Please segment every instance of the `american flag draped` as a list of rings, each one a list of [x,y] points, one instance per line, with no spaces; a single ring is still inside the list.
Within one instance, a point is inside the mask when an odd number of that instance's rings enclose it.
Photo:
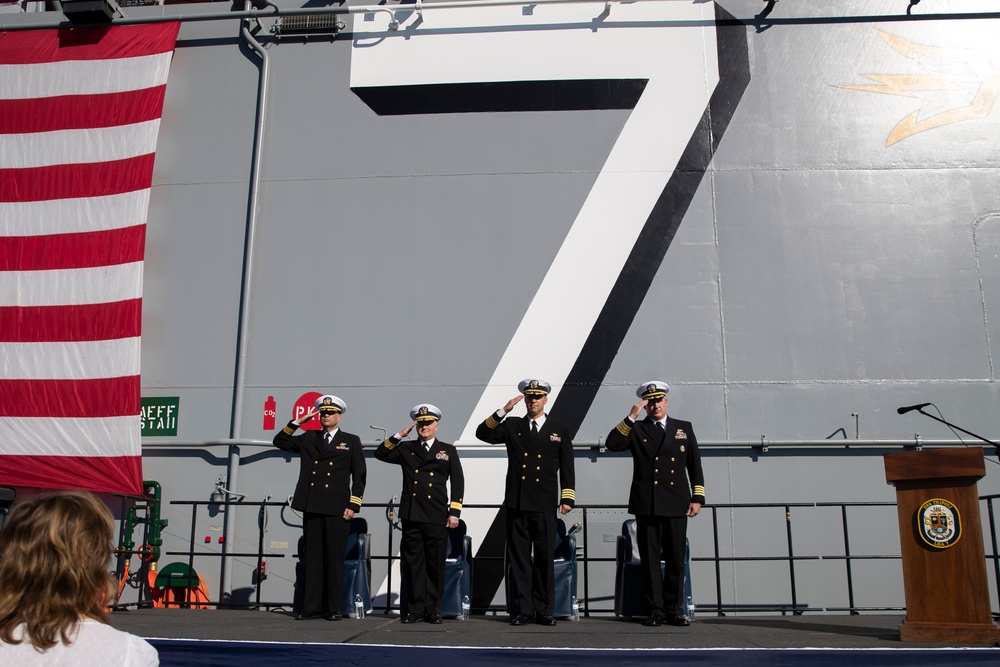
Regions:
[[[142,488],[140,429],[140,329],[145,227],[156,142],[169,66],[180,24],[166,24],[23,31],[0,34],[0,485],[139,493]]]

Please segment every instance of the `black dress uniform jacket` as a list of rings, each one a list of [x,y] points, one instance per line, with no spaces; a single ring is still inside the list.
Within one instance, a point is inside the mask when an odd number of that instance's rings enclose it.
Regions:
[[[310,430],[293,437],[298,426],[290,421],[273,439],[273,444],[280,449],[300,455],[300,472],[291,505],[293,509],[311,513],[329,515],[341,515],[348,506],[356,513],[360,511],[366,482],[367,470],[360,437],[339,429],[329,445],[324,438],[326,430]]]
[[[551,512],[562,503],[572,507],[575,503],[575,474],[572,444],[569,428],[565,423],[547,416],[542,427],[533,439],[530,432],[530,421],[527,417],[499,420],[494,412],[477,428],[476,438],[491,444],[505,443],[508,459],[504,506],[524,511]]]
[[[436,439],[429,453],[419,440],[399,441],[392,437],[383,442],[375,451],[375,456],[378,460],[402,466],[403,484],[398,515],[401,519],[445,525],[449,516],[459,517],[461,513],[465,484],[463,471],[456,448],[451,444]],[[450,501],[446,483],[450,479]]]
[[[705,504],[704,476],[697,441],[690,422],[667,416],[665,429],[662,433],[654,421],[648,417],[634,423],[625,419],[609,432],[606,443],[608,449],[615,451],[630,450],[633,460],[633,478],[630,491],[628,511],[635,516],[684,517],[691,502]]]

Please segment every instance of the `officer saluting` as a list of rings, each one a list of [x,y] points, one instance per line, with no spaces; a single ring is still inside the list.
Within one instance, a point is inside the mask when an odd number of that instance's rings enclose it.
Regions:
[[[635,516],[639,551],[642,561],[642,572],[651,614],[643,624],[650,626],[668,625],[683,626],[690,624],[681,614],[687,518],[696,516],[705,502],[704,477],[696,438],[690,423],[667,416],[667,382],[651,381],[639,386],[635,393],[641,400],[632,406],[628,416],[610,431],[606,441],[607,449],[615,451],[630,451],[633,459],[633,477],[627,510]],[[659,565],[661,548],[665,559],[665,572],[662,576]],[[646,409],[647,417],[637,422],[641,408]]]
[[[528,378],[518,384],[521,394],[513,398],[477,428],[476,437],[489,444],[506,444],[508,460],[505,494],[507,554],[510,571],[513,600],[507,601],[512,610],[511,625],[521,626],[533,621],[537,624],[551,626],[557,624],[553,617],[555,522],[554,509],[561,514],[569,513],[575,503],[575,478],[573,452],[569,429],[565,423],[548,417],[543,411],[552,385],[542,379]],[[523,398],[528,416],[514,419],[504,419]],[[533,546],[535,556],[534,563],[530,562]]]
[[[296,621],[322,617],[328,620],[340,620],[344,577],[344,562],[350,519],[360,510],[366,481],[366,465],[359,436],[339,430],[340,417],[346,410],[346,404],[338,396],[324,395],[315,401],[314,409],[298,420],[292,420],[274,437],[273,444],[280,449],[300,455],[300,474],[290,507],[303,513],[303,528],[305,547],[304,611],[296,615]],[[322,428],[293,436],[298,427],[318,415]]]
[[[408,605],[408,614],[402,618],[402,623],[414,623],[422,620],[434,624],[441,624],[440,599],[443,591],[447,548],[447,528],[458,527],[464,493],[464,477],[457,450],[454,446],[436,439],[441,412],[436,406],[424,403],[414,407],[409,414],[413,423],[384,441],[375,451],[376,459],[401,466],[403,476],[403,486],[398,514],[402,520],[401,567]],[[403,441],[415,426],[418,439]],[[450,478],[450,500],[446,484]]]

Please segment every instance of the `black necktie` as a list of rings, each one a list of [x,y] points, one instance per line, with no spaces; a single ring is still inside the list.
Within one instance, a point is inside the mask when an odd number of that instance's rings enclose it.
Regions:
[[[656,425],[661,433],[665,432],[664,426],[662,422],[656,421]]]
[[[536,421],[532,420],[531,423],[531,433],[532,437],[538,436],[537,435],[538,431]]]
[[[328,431],[325,435],[325,439],[327,443],[328,444],[332,444],[332,436]]]

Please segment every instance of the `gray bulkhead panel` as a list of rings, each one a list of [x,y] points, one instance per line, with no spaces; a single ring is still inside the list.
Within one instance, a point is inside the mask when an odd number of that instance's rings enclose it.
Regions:
[[[886,147],[891,129],[914,110],[923,118],[968,102],[978,89],[969,80],[958,90],[904,96],[841,88],[875,84],[864,75],[923,74],[928,63],[903,57],[875,29],[915,43],[974,52],[996,64],[995,22],[942,21],[901,24],[805,24],[746,30],[752,77],[675,237],[578,433],[577,441],[596,442],[628,411],[636,383],[657,377],[672,383],[671,413],[692,421],[701,440],[821,439],[842,429],[852,439],[856,411],[862,438],[952,437],[944,426],[893,408],[933,399],[949,419],[988,437],[997,433],[997,391],[990,345],[1000,338],[996,113],[917,132]],[[349,90],[352,42],[346,38],[270,44],[271,75],[250,324],[243,437],[270,440],[274,433],[260,428],[263,402],[276,397],[279,428],[304,390],[333,391],[350,404],[343,426],[373,445],[380,435],[369,424],[400,429],[412,404],[429,400],[445,410],[440,437],[455,441],[625,123],[628,110],[378,116]],[[224,439],[229,427],[257,67],[239,48],[235,23],[184,23],[168,83],[150,206],[144,284],[143,395],[180,395],[179,441]],[[878,453],[811,451],[753,453],[736,448],[705,453],[710,502],[892,501]],[[160,481],[170,499],[206,497],[225,466],[225,447],[207,454],[147,448],[145,475]],[[294,488],[298,464],[273,451],[243,446],[239,487],[249,500],[282,499]],[[577,465],[579,503],[625,503],[631,464],[626,456],[581,452]],[[749,555],[783,538],[783,521],[733,513],[723,553]],[[294,576],[291,560],[298,531],[293,513],[270,509],[268,542],[287,557],[271,563],[275,597]],[[771,569],[757,563],[727,569],[727,598],[761,600]],[[903,603],[893,566],[872,564],[863,585],[872,604]],[[398,492],[398,470],[369,459],[367,502],[385,502]],[[870,553],[897,549],[890,512],[856,528]],[[592,548],[601,549],[600,532],[616,533],[622,513],[610,512],[604,524],[594,516]],[[171,540],[187,541],[186,509],[170,508]],[[822,581],[843,564],[804,564],[802,581]],[[692,544],[711,545],[709,521],[692,521]],[[256,511],[239,511],[240,536],[256,536]],[[804,551],[836,550],[828,535],[810,534]],[[719,3],[739,17],[753,16],[760,3]],[[235,587],[249,587],[253,563],[234,566]],[[470,451],[464,457],[494,459],[502,476],[502,450]],[[219,535],[220,516],[204,518],[197,534]],[[366,512],[375,541],[385,537],[385,521]],[[980,492],[997,492],[995,466],[990,466]],[[702,590],[715,587],[708,570],[695,572]],[[804,582],[812,600],[832,596]],[[859,11],[857,2],[833,3],[846,13]],[[827,511],[815,508],[804,524]]]

